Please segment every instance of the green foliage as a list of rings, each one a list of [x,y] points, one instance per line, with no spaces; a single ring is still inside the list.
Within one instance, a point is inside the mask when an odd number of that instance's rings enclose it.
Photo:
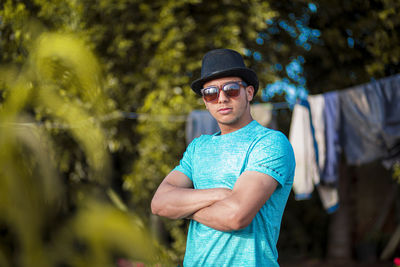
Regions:
[[[2,5],[0,12],[0,30],[2,34],[0,41],[0,51],[5,51],[0,54],[0,62],[4,63],[5,62],[21,63],[24,59],[24,55],[21,49],[21,42],[28,42],[30,38],[30,34],[23,31],[25,27],[25,23],[29,18],[29,13],[26,9],[25,5],[21,3],[16,3],[10,0],[6,0]]]
[[[124,257],[133,260],[151,263],[162,260],[161,253],[138,217],[125,210],[117,209],[122,205],[117,205],[108,200],[104,190],[109,187],[110,171],[108,149],[102,121],[97,118],[110,113],[113,109],[113,103],[109,101],[103,91],[99,64],[94,56],[84,43],[72,35],[57,33],[43,33],[34,43],[29,57],[21,67],[18,74],[13,74],[16,80],[11,81],[7,77],[11,71],[0,71],[0,78],[7,93],[5,100],[0,109],[0,124],[2,128],[0,135],[0,228],[3,233],[0,237],[0,259],[3,266],[52,266],[63,264],[70,266],[115,266],[117,259]],[[86,178],[86,183],[72,178],[71,173],[62,174],[56,164],[63,161],[60,151],[70,149],[81,154],[84,160],[78,163],[74,160],[68,161],[82,167],[82,176]],[[67,142],[59,143],[60,133],[77,146],[69,148]],[[61,179],[66,174],[69,179],[65,180]]]
[[[177,163],[185,148],[184,133],[185,116],[192,110],[202,108],[203,102],[189,89],[190,82],[200,76],[201,57],[210,49],[224,47],[235,49],[245,55],[246,64],[259,74],[261,88],[278,78],[287,76],[285,71],[272,68],[277,62],[284,65],[301,54],[305,60],[304,71],[310,93],[318,93],[338,89],[395,73],[399,71],[399,2],[394,0],[358,1],[316,1],[317,13],[310,12],[307,1],[273,1],[251,0],[240,1],[160,0],[151,1],[135,0],[42,0],[26,1],[4,0],[0,8],[0,94],[1,120],[3,125],[12,125],[1,130],[2,159],[9,157],[2,166],[9,166],[16,174],[1,174],[5,184],[15,180],[10,177],[25,177],[18,181],[27,198],[26,203],[40,206],[48,220],[28,212],[17,220],[21,224],[33,216],[30,242],[43,232],[42,227],[51,227],[45,244],[36,246],[37,252],[54,241],[66,238],[61,225],[87,240],[92,240],[74,228],[85,210],[99,219],[98,203],[93,201],[94,195],[124,210],[117,214],[104,207],[104,211],[119,222],[122,217],[127,218],[118,231],[129,231],[126,222],[132,218],[127,210],[134,210],[146,224],[149,220],[149,206],[152,195],[161,180]],[[267,20],[286,21],[295,27],[296,19],[306,14],[310,17],[308,26],[321,31],[320,41],[307,51],[295,44],[293,37],[281,29],[275,34],[269,34],[262,44],[255,41],[260,33],[270,33]],[[162,220],[165,231],[163,240],[169,240],[167,254],[178,264],[182,259],[185,241],[185,221]],[[9,244],[23,239],[14,237],[22,228],[10,228],[10,221],[0,223],[10,230],[2,243]],[[87,255],[95,256],[101,250],[110,252],[106,245],[107,236],[88,242],[97,247]],[[54,255],[75,254],[71,257],[78,266],[90,262],[67,248],[64,254],[54,250]],[[16,134],[15,122],[30,122],[39,123],[35,126],[24,127],[25,135]],[[0,245],[0,264],[10,261],[10,249]],[[8,195],[0,195],[3,205],[7,210],[6,199],[19,196],[19,189],[10,190]],[[137,120],[124,120],[121,111],[141,113]],[[261,60],[254,60],[253,52],[260,52]],[[354,47],[349,46],[348,37],[354,38]],[[29,151],[31,157],[21,157],[23,151]],[[111,243],[122,249],[126,243]],[[135,235],[133,226],[127,240]],[[12,261],[20,257],[12,254]],[[53,34],[41,34],[51,30]]]
[[[272,9],[280,13],[277,17],[278,22],[284,20],[295,28],[298,19],[304,16],[309,17],[308,27],[319,30],[320,34],[319,41],[313,44],[309,52],[300,46],[295,45],[288,32],[280,29],[279,33],[271,35],[271,40],[266,45],[281,43],[280,48],[272,53],[277,60],[271,59],[273,63],[285,63],[292,57],[303,56],[305,60],[304,69],[308,89],[313,94],[342,89],[354,85],[369,82],[371,78],[377,79],[398,73],[400,69],[400,49],[398,45],[399,41],[400,17],[396,14],[400,13],[400,2],[395,0],[357,1],[335,0],[319,0],[311,2],[317,7],[317,12],[312,12],[308,7],[309,1],[270,1]],[[284,70],[276,74],[285,76]]]

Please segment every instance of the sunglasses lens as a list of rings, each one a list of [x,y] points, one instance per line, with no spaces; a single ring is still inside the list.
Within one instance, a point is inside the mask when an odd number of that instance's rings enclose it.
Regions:
[[[224,84],[222,89],[227,96],[230,97],[235,97],[239,96],[240,92],[240,84],[237,82],[230,82],[226,84]],[[207,102],[210,102],[216,100],[219,96],[219,88],[215,86],[212,86],[202,89],[202,94],[204,98]]]
[[[240,85],[237,83],[229,83],[225,85],[224,84],[223,91],[230,97],[237,97],[239,95],[240,91]]]
[[[202,91],[204,99],[209,102],[210,101],[212,101],[218,98],[218,94],[219,88],[215,87],[210,87],[203,89],[203,91]]]

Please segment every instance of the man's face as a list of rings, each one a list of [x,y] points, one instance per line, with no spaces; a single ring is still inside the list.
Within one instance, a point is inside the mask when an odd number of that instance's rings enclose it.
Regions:
[[[216,119],[218,123],[231,126],[239,125],[250,118],[250,110],[249,103],[253,97],[254,90],[253,86],[246,85],[247,87],[240,85],[240,94],[235,97],[229,97],[224,91],[220,90],[218,98],[213,101],[207,102],[203,96],[204,103],[212,116]],[[242,79],[238,77],[225,77],[217,79],[208,82],[204,84],[203,88],[211,86],[215,86],[221,88],[225,84],[231,82],[235,82],[242,81]]]

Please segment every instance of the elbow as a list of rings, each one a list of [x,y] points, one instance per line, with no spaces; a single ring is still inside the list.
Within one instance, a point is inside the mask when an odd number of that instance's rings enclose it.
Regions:
[[[230,227],[232,231],[235,231],[240,230],[245,228],[249,225],[251,221],[250,221],[246,219],[236,218],[232,220],[231,219]]]
[[[151,210],[152,214],[159,216],[164,217],[171,219],[179,219],[182,218],[175,214],[173,210],[167,207],[169,206],[164,203],[162,203],[162,201],[155,197],[154,196],[151,202]]]
[[[240,230],[245,228],[251,223],[252,219],[248,215],[244,214],[238,210],[235,212],[233,212],[231,218],[229,218],[229,228],[233,231]]]
[[[161,206],[159,202],[156,197],[153,197],[152,201],[151,202],[151,210],[152,214],[157,215],[159,215],[160,217],[161,207]]]

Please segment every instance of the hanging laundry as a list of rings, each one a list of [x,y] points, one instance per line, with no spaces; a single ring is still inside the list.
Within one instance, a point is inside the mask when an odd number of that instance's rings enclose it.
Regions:
[[[296,165],[293,186],[296,200],[306,199],[310,198],[312,193],[314,190],[314,184],[319,184],[319,178],[314,149],[313,141],[311,133],[309,109],[305,105],[296,104],[293,109],[291,125],[290,124],[289,140],[292,145],[294,152],[296,163]]]
[[[322,185],[323,184],[320,184],[316,187],[322,203],[322,204],[326,212],[330,214],[331,213],[335,212],[339,207],[339,196],[338,189],[334,187]]]
[[[325,97],[322,95],[314,95],[308,97],[309,107],[309,111],[311,111],[311,124],[310,128],[314,130],[310,132],[314,134],[313,138],[316,157],[317,168],[319,176],[319,184],[316,184],[317,190],[324,208],[329,214],[337,210],[339,203],[339,198],[338,191],[337,187],[330,184],[326,183],[322,172],[325,168],[326,160],[326,133],[324,112],[326,103],[325,102]]]
[[[217,121],[215,120],[207,110],[194,110],[188,115],[186,123],[186,139],[187,145],[194,139],[204,134],[213,134],[220,131]]]
[[[324,98],[322,95],[308,96],[308,101],[303,101],[302,104],[296,104],[293,111],[289,139],[293,148],[296,160],[296,166],[293,187],[296,200],[306,199],[310,198],[315,186],[316,187],[323,205],[327,212],[333,212],[337,209],[339,199],[337,189],[334,187],[326,186],[320,183],[320,175],[325,163],[325,128],[323,112],[324,108]]]
[[[274,108],[272,104],[268,103],[260,103],[256,104],[252,104],[251,107],[251,114],[254,120],[255,120],[263,126],[272,129],[277,129],[277,125],[273,111]]]
[[[400,79],[400,75],[396,75],[366,84],[358,86],[345,90],[339,92],[339,98],[342,117],[342,143],[348,164],[358,165],[370,162],[377,159],[383,159],[384,166],[389,168],[396,162],[400,162]]]
[[[325,131],[325,149],[326,149],[324,166],[322,170],[321,177],[321,181],[324,185],[337,186],[339,177],[339,165],[341,149],[340,144],[340,114],[339,99],[337,91],[332,91],[334,92],[323,93],[325,105],[324,111]]]
[[[326,155],[325,149],[326,145],[325,144],[325,126],[323,113],[325,104],[323,95],[314,95],[308,97],[309,107],[310,112],[311,110],[311,126],[314,134],[313,137],[314,147],[315,149],[317,166],[319,175],[320,175],[325,163],[325,153]]]

